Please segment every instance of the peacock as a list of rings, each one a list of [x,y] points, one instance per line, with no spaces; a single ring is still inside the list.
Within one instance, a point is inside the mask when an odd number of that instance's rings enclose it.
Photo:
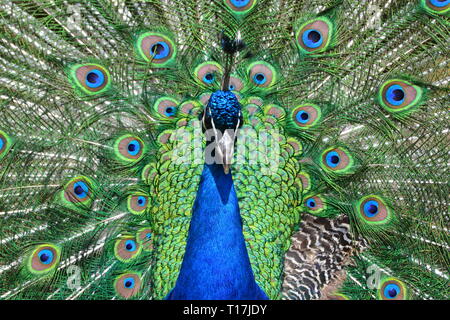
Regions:
[[[126,299],[183,300],[360,300],[449,299],[449,137],[450,74],[449,61],[450,0],[210,0],[34,0],[26,1],[5,0],[0,3],[0,300]]]

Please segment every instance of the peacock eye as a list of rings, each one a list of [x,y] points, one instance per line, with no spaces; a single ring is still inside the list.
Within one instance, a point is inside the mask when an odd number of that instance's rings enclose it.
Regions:
[[[408,298],[408,292],[404,283],[397,279],[393,278],[388,278],[381,281],[380,289],[378,291],[378,298],[384,300],[403,300]]]
[[[137,161],[141,159],[144,153],[144,143],[139,137],[127,134],[119,137],[115,140],[114,147],[114,151],[116,156],[122,161],[126,162]]]
[[[322,52],[328,48],[330,44],[332,36],[333,29],[333,25],[331,21],[327,18],[322,17],[320,18],[312,19],[300,26],[296,35],[297,44],[301,52],[308,54]]]
[[[256,0],[224,0],[225,4],[232,10],[237,14],[240,14],[245,13],[252,9],[256,3]]]
[[[134,288],[135,284],[135,282],[134,278],[130,277],[123,279],[123,281],[124,287],[128,289],[130,289]]]
[[[144,195],[130,195],[128,198],[127,207],[128,205],[128,210],[133,214],[134,214],[138,215],[143,213],[147,207],[148,203],[148,197]]]
[[[141,278],[139,274],[132,272],[128,272],[119,276],[115,279],[114,286],[116,293],[123,298],[127,299],[132,297],[136,295],[139,291],[141,286]]]
[[[359,217],[366,223],[380,225],[388,223],[391,220],[392,216],[391,210],[387,207],[385,201],[381,197],[374,195],[369,195],[364,197],[359,201],[356,209],[359,213]]]
[[[156,43],[151,45],[150,48],[150,55],[152,56],[153,60],[158,60],[163,59],[169,56],[170,52],[170,49],[167,43],[165,42],[160,41]]]
[[[28,265],[29,271],[33,273],[38,274],[46,273],[55,268],[59,260],[60,255],[60,251],[58,247],[51,244],[45,244],[37,247],[33,252],[30,257]]]
[[[308,199],[307,202],[306,201],[308,207],[311,208],[315,208],[316,206],[316,201],[313,199]]]
[[[322,154],[321,167],[327,171],[330,171],[338,173],[345,173],[352,169],[354,161],[351,155],[344,149],[339,147],[337,148],[332,148],[325,150]]]
[[[386,98],[388,102],[392,105],[397,106],[402,104],[405,100],[405,92],[401,86],[397,85],[393,85],[388,88],[388,89],[386,93]]]
[[[297,121],[298,121],[304,124],[305,123],[307,123],[310,117],[308,112],[304,111],[300,111],[297,115],[296,117]]]
[[[168,117],[173,117],[176,113],[176,106],[167,106],[164,111],[164,114]]]
[[[234,91],[238,92],[241,91],[244,86],[244,84],[242,80],[236,77],[232,76],[233,77],[230,77],[229,89],[230,91]]]
[[[38,254],[39,260],[40,262],[47,265],[51,263],[53,261],[54,257],[53,253],[51,250],[45,249],[46,250],[41,250]]]
[[[332,168],[336,168],[340,162],[341,160],[341,159],[338,153],[334,151],[330,151],[332,152],[328,152],[326,156],[326,160],[327,166],[331,167]]]
[[[309,29],[311,30],[306,30],[303,34],[302,39],[305,46],[309,48],[318,48],[323,42],[323,37],[320,31],[315,29]]]
[[[175,43],[171,40],[169,36],[162,33],[148,32],[139,36],[137,41],[136,48],[140,56],[147,61],[157,66],[163,66],[170,62],[174,59],[176,55]]]
[[[215,77],[214,74],[210,73],[208,73],[204,76],[203,81],[204,82],[208,84],[210,84],[214,82],[215,81]]]
[[[249,0],[231,0],[231,2],[234,6],[239,8],[244,7],[251,1]]]
[[[448,5],[449,3],[450,5],[450,0],[429,0],[430,3],[435,6],[440,7],[444,7]]]
[[[178,101],[172,98],[168,97],[162,97],[157,100],[153,106],[153,111],[157,113],[158,116],[162,119],[174,119],[177,113],[178,109]]]
[[[86,75],[85,82],[86,80],[86,85],[91,88],[97,88],[103,85],[105,81],[105,77],[103,72],[97,69],[94,69],[89,72]]]
[[[123,238],[116,240],[114,247],[114,251],[116,258],[123,262],[128,262],[132,260],[139,254],[141,250],[141,246],[136,242],[134,238],[130,237],[123,237]]]
[[[137,201],[138,205],[142,207],[145,206],[146,202],[146,198],[142,196],[139,196]]]
[[[325,203],[321,195],[314,195],[316,196],[307,197],[304,202],[304,203],[308,209],[309,212],[313,214],[316,214],[321,212],[326,208]]]
[[[131,252],[136,250],[136,244],[134,240],[127,240],[125,244],[125,248],[126,250]]]
[[[450,0],[421,0],[422,5],[426,10],[434,13],[438,13],[440,14],[448,12],[450,8]]]
[[[367,217],[371,218],[375,216],[379,211],[379,206],[378,202],[374,200],[369,200],[371,201],[367,201],[364,205],[364,213]]]
[[[258,73],[253,76],[253,81],[258,85],[262,85],[267,81],[265,75],[262,73]]]
[[[85,182],[81,181],[79,181],[73,184],[73,192],[79,199],[83,199],[86,198],[89,191],[89,187],[88,186]]]
[[[97,94],[106,91],[110,86],[110,76],[108,71],[103,67],[99,65],[95,64],[80,64],[70,67],[70,74],[69,78],[72,84],[75,88],[80,90],[84,93],[92,95],[93,94]]]
[[[253,84],[257,86],[262,88],[266,88],[271,86],[275,83],[276,79],[276,70],[269,64],[263,61],[258,61],[251,64],[248,69],[250,79]]]
[[[0,130],[0,159],[1,159],[6,155],[10,148],[11,144],[11,140],[7,134]]]
[[[133,156],[134,156],[139,153],[140,149],[141,149],[140,144],[141,143],[137,140],[133,140],[129,142],[127,147],[128,153],[129,154]]]
[[[92,189],[91,191],[92,184],[90,180],[85,177],[81,176],[72,179],[65,185],[63,193],[64,199],[67,203],[82,203],[87,205],[91,203],[93,199],[92,198]]]
[[[195,68],[194,73],[195,76],[198,81],[206,85],[210,85],[214,83],[216,80],[216,75],[221,74],[222,74],[222,69],[221,65],[215,62],[211,61],[207,61],[207,62],[202,63]]]
[[[301,129],[306,129],[311,127],[315,125],[320,121],[321,117],[321,112],[320,108],[316,105],[310,104],[306,104],[298,106],[293,109],[291,114],[291,118],[296,128]]]
[[[398,296],[400,289],[398,285],[394,284],[390,284],[386,286],[384,292],[385,297],[392,299]]]
[[[396,113],[400,112],[404,112],[410,110],[414,107],[418,105],[421,99],[423,94],[423,90],[419,87],[412,84],[406,81],[400,80],[391,80],[384,83],[380,89],[379,95],[381,104],[387,111]]]

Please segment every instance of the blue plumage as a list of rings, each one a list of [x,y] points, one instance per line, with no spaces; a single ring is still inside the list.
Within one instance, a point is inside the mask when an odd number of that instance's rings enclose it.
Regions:
[[[193,212],[185,254],[180,273],[175,287],[165,299],[174,300],[194,299],[209,300],[215,299],[248,300],[268,299],[266,295],[255,282],[242,232],[242,225],[236,192],[233,183],[231,174],[225,174],[222,166],[216,164],[210,165],[205,164],[195,202]]]

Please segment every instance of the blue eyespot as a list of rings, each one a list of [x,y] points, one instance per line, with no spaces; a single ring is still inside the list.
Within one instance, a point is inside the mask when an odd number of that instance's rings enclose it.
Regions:
[[[73,186],[73,191],[74,193],[77,197],[82,199],[86,197],[89,191],[87,184],[81,181],[77,181]]]
[[[401,290],[399,286],[397,284],[393,284],[391,283],[386,286],[384,290],[384,296],[389,299],[394,299],[398,295]]]
[[[316,207],[316,203],[314,199],[308,199],[306,203],[309,208],[314,208]]]
[[[450,0],[430,0],[431,4],[436,7],[443,7],[447,6],[450,2]]]
[[[391,85],[386,92],[386,98],[389,104],[396,106],[402,105],[405,100],[406,95],[403,89],[400,85]]]
[[[373,217],[378,214],[379,210],[379,206],[378,202],[374,200],[369,200],[371,201],[367,201],[364,205],[364,214],[368,217]]]
[[[153,58],[154,59],[163,59],[167,57],[170,53],[170,49],[168,45],[164,42],[161,41],[154,44],[150,47],[150,54]]]
[[[304,124],[304,123],[308,123],[308,122],[310,118],[309,113],[305,111],[301,111],[297,113],[296,118],[297,121]]]
[[[90,88],[97,88],[103,85],[105,81],[104,73],[97,69],[94,69],[92,70],[86,74],[86,82],[85,80],[86,85]]]
[[[147,199],[143,196],[139,196],[137,202],[138,205],[142,207],[145,206],[145,205],[147,201]]]
[[[329,167],[333,168],[337,167],[340,161],[340,158],[338,153],[334,151],[330,151],[326,156],[326,162]]]
[[[128,277],[123,280],[124,287],[127,289],[133,289],[135,285],[135,281],[133,277]]]
[[[2,139],[0,137],[0,150],[2,150],[4,145],[4,143]]]
[[[231,4],[236,7],[239,8],[241,8],[247,6],[250,1],[251,0],[231,0]]]
[[[149,239],[151,238],[151,233],[149,232],[147,233],[146,234],[146,238]]]
[[[168,108],[167,106],[164,112],[167,117],[171,117],[175,115],[176,113],[176,106],[169,106]]]
[[[266,81],[266,76],[262,73],[258,73],[253,76],[253,78],[254,82],[258,85],[260,85],[264,84],[267,80]]]
[[[207,73],[203,78],[203,82],[207,84],[210,84],[214,82],[215,81],[215,77],[213,73]]]
[[[137,155],[140,151],[141,147],[139,141],[135,140],[131,140],[133,141],[130,141],[127,147],[128,151],[129,154],[133,156]]]
[[[133,240],[127,240],[125,243],[125,247],[127,251],[135,251],[136,249],[136,242]]]
[[[234,85],[229,85],[229,90],[232,91],[235,89]]]
[[[322,45],[323,41],[323,39],[322,35],[320,31],[315,29],[311,29],[304,32],[302,38],[304,45],[308,47],[309,48],[317,48]]]
[[[40,262],[47,265],[48,264],[52,263],[52,262],[54,258],[53,252],[50,250],[46,249],[41,251],[40,251],[38,255]]]

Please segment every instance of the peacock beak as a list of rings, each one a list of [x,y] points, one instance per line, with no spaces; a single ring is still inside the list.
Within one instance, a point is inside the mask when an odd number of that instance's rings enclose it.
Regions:
[[[218,142],[216,148],[217,155],[222,161],[223,168],[225,174],[228,174],[232,163],[234,152],[234,144],[236,133],[238,129],[236,127],[236,131],[231,129],[225,131],[222,137]]]
[[[234,149],[236,137],[241,123],[241,115],[240,111],[239,113],[236,126],[234,129],[227,129],[223,131],[223,133],[216,128],[215,122],[210,110],[207,107],[202,117],[202,122],[203,128],[207,129],[206,116],[207,111],[209,111],[212,130],[213,128],[216,143],[215,150],[215,159],[217,164],[222,164],[225,174],[229,173],[233,158],[234,154]]]

